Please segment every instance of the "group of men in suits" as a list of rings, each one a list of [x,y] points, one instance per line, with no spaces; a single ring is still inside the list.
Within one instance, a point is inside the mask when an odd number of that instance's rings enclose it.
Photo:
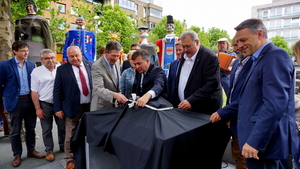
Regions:
[[[174,82],[174,96],[169,101],[177,108],[201,113],[212,114],[211,121],[219,124],[224,140],[216,140],[206,160],[211,162],[210,168],[220,168],[223,154],[230,137],[230,132],[224,121],[231,121],[231,126],[233,133],[237,134],[239,146],[248,168],[278,168],[278,159],[283,159],[296,152],[296,136],[294,108],[294,68],[287,53],[268,42],[266,29],[260,19],[250,19],[243,22],[235,28],[237,32],[234,39],[237,50],[243,54],[240,59],[234,63],[233,68],[227,106],[221,109],[222,103],[222,89],[220,83],[220,69],[218,59],[213,51],[201,45],[197,33],[193,31],[186,31],[181,36],[181,42],[183,53],[176,70],[176,74]],[[105,55],[93,63],[82,59],[82,54],[78,46],[70,46],[67,50],[69,62],[58,67],[55,78],[53,90],[54,112],[61,119],[65,118],[66,134],[65,143],[65,151],[66,169],[75,168],[74,157],[69,144],[81,117],[84,112],[114,107],[125,103],[129,100],[120,93],[119,87],[120,81],[120,69],[119,60],[122,47],[118,41],[111,41],[106,45]],[[25,119],[27,149],[29,157],[43,158],[44,156],[34,150],[35,141],[34,132],[36,116],[30,94],[30,76],[35,64],[27,60],[28,52],[28,46],[22,42],[15,42],[13,46],[14,58],[0,63],[0,85],[4,85],[3,92],[5,110],[9,112],[12,119],[12,129],[11,138],[14,155],[13,166],[19,166],[22,149],[20,138],[21,121]],[[139,48],[132,56],[131,60],[136,69],[136,75],[133,90],[139,97],[136,104],[142,107],[151,99],[162,96],[168,100],[166,75],[161,67],[150,62],[147,51]]]

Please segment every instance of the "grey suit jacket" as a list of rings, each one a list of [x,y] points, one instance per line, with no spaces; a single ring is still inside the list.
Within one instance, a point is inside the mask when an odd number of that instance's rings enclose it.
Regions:
[[[107,64],[107,63],[104,58],[106,56],[103,56],[95,62],[92,66],[92,72],[91,70],[93,88],[91,106],[91,111],[92,111],[109,108],[116,106],[116,102],[114,98],[113,97],[114,93],[119,93],[120,91],[120,87],[119,89],[120,84],[116,85],[113,79],[113,75],[111,74],[110,69]],[[118,78],[119,78],[118,82],[120,83],[120,76],[121,78],[120,69],[120,65],[118,61],[115,65],[117,69]]]

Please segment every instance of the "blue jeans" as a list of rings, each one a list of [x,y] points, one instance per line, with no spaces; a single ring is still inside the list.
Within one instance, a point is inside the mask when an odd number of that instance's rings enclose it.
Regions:
[[[22,144],[20,136],[22,124],[23,119],[24,119],[26,132],[26,142],[27,152],[29,153],[35,150],[35,145],[36,141],[35,134],[36,120],[37,116],[36,115],[34,106],[32,101],[30,97],[26,97],[28,98],[19,98],[17,104],[13,110],[9,112],[11,120],[11,132],[10,137],[13,154],[15,156],[21,156],[22,154],[23,149],[22,148]]]
[[[42,130],[43,141],[46,149],[44,150],[47,152],[53,151],[54,147],[53,137],[52,134],[53,123],[53,119],[54,117],[57,126],[58,138],[59,145],[60,147],[64,147],[65,131],[65,120],[63,119],[61,119],[56,116],[55,117],[53,105],[50,105],[46,103],[40,102],[41,108],[44,112],[46,114],[45,119],[40,119]]]

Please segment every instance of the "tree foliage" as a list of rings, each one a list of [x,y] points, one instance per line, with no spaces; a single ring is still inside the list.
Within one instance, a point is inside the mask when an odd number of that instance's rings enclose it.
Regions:
[[[97,47],[104,46],[110,41],[111,41],[110,34],[112,32],[116,32],[120,35],[118,40],[123,47],[124,52],[128,52],[130,47],[133,42],[132,33],[138,32],[137,31],[134,26],[134,21],[129,18],[125,12],[117,5],[114,6],[110,5],[106,5],[102,7],[103,11],[97,20],[100,24],[100,25],[98,29],[102,31],[101,32],[97,34]]]
[[[149,40],[155,43],[156,40],[163,39],[167,34],[167,28],[166,30],[167,22],[167,18],[165,15],[162,20],[160,22],[156,23],[155,27],[151,29],[151,31],[149,33]],[[173,19],[175,27],[174,32],[174,34],[178,37],[180,37],[181,33],[185,31],[184,30],[185,21],[182,22],[178,20],[174,19]]]
[[[208,48],[211,48],[210,38],[210,34],[207,32],[205,32],[204,27],[200,28],[196,26],[190,26],[192,27],[188,30],[192,30],[195,31],[198,35],[200,42],[200,44]]]
[[[270,39],[274,44],[275,45],[278,47],[283,49],[284,50],[292,57],[292,52],[290,48],[288,47],[288,43],[285,41],[283,36],[275,36]]]
[[[227,31],[219,29],[220,28],[218,28],[213,27],[209,29],[208,32],[210,35],[210,39],[211,49],[215,51],[216,53],[217,51],[217,47],[216,47],[218,40],[218,39],[223,38],[227,38],[230,43],[231,41],[229,34],[228,35]]]

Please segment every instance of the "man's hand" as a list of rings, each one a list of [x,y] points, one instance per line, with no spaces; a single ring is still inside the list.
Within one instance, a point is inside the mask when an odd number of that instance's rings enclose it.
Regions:
[[[55,112],[55,115],[61,119],[63,119],[64,115],[64,112],[62,111],[57,111],[59,112]]]
[[[153,96],[149,93],[145,93],[142,97],[137,100],[136,105],[140,107],[146,107],[144,106],[148,103],[149,99]]]
[[[258,153],[259,151],[250,146],[249,144],[245,143],[242,149],[242,155],[246,158],[253,158],[259,160]]]
[[[178,108],[184,110],[188,110],[192,108],[191,104],[186,100],[183,100],[178,106]]]
[[[129,100],[122,94],[120,93],[114,93],[114,99],[116,99],[119,103],[124,104]]]
[[[46,114],[45,113],[41,108],[37,109],[36,110],[36,114],[39,119],[45,119]]]
[[[213,124],[214,123],[221,120],[221,118],[218,113],[219,112],[216,112],[212,114],[210,118],[210,120]]]

